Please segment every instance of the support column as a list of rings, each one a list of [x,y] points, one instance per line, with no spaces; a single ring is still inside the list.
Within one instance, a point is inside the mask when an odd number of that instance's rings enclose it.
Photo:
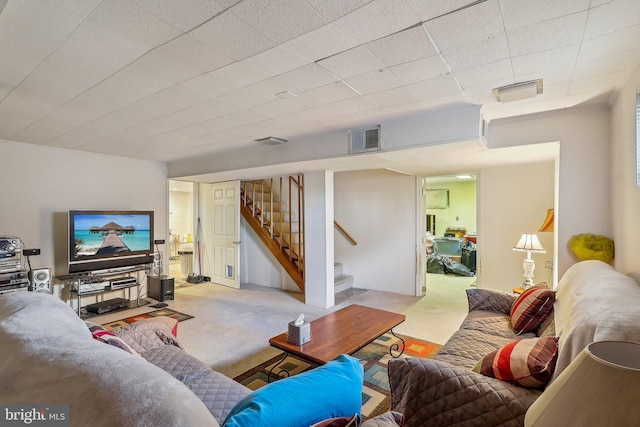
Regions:
[[[329,308],[335,305],[334,284],[334,187],[334,172],[324,170],[304,173],[304,193],[305,223],[304,227],[305,243],[305,303],[312,306],[324,308]]]

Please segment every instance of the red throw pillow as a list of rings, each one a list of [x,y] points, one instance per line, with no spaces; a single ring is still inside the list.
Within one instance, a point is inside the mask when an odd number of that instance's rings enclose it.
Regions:
[[[510,313],[510,318],[512,326],[516,334],[520,334],[533,331],[537,329],[551,312],[554,304],[556,292],[545,288],[534,287],[527,290],[520,295],[513,303]]]
[[[542,337],[540,338],[521,339],[508,344],[501,348],[486,355],[474,366],[473,371],[488,376],[520,385],[524,387],[534,388],[543,387],[549,382],[553,374],[556,363],[558,348],[556,337]]]

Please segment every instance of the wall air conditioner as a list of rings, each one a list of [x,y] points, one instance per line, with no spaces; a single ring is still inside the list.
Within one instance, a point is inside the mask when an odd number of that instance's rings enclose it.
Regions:
[[[351,130],[348,132],[349,140],[349,153],[359,153],[373,151],[381,151],[381,130],[380,125],[376,127],[367,129],[361,129]]]

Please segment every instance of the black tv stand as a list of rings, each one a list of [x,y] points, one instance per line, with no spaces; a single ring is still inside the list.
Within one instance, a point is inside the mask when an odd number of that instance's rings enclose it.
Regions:
[[[69,289],[69,302],[71,307],[76,310],[79,317],[84,318],[103,314],[117,310],[145,306],[151,302],[141,299],[141,286],[145,276],[140,273],[146,273],[151,268],[147,263],[130,267],[126,269],[105,270],[71,274],[63,276],[56,276],[57,280],[64,282]],[[126,298],[120,298],[104,299],[104,293],[122,291],[127,291]],[[94,303],[82,307],[82,297],[93,296],[97,298]],[[132,301],[131,289],[136,287],[136,297]],[[74,299],[77,299],[77,309],[74,305]],[[122,280],[130,278],[135,280],[130,281]]]

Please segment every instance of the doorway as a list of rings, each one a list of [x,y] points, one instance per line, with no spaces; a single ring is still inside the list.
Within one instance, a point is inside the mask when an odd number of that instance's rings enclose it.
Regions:
[[[477,269],[477,191],[475,174],[458,174],[445,176],[422,178],[423,211],[421,213],[424,246],[423,250],[424,260],[423,269],[425,273],[422,289],[423,294],[427,292],[430,286],[439,291],[443,282],[458,283],[457,288],[465,288],[475,285],[475,276]]]
[[[193,272],[193,240],[195,235],[194,226],[194,183],[185,181],[169,180],[169,237],[168,274],[172,276],[176,279],[176,285],[186,281],[187,276]]]

